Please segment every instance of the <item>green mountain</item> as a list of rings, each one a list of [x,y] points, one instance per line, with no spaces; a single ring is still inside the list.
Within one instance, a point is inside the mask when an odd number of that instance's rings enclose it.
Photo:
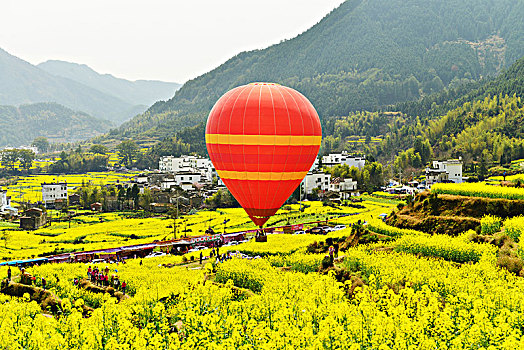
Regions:
[[[484,177],[486,168],[492,165],[505,165],[516,159],[524,159],[524,56],[495,78],[442,92],[412,103],[404,103],[392,108],[401,112],[378,112],[366,114],[366,120],[371,121],[366,126],[377,124],[371,129],[360,128],[360,132],[366,130],[372,134],[374,130],[382,130],[385,136],[382,142],[368,147],[366,151],[383,160],[391,160],[395,157],[395,170],[409,171],[424,166],[429,159],[463,158],[467,169]],[[332,145],[343,140],[353,116],[349,116],[333,123],[332,134],[323,141],[330,139]]]
[[[0,147],[7,146],[13,146],[28,145],[37,137],[42,136],[47,137],[50,142],[73,142],[94,137],[108,131],[111,126],[110,122],[92,117],[82,112],[76,112],[64,106],[54,103],[39,103],[35,104],[22,105],[18,107],[0,105]]]
[[[122,100],[133,105],[140,105],[149,106],[160,100],[166,100],[172,97],[176,91],[180,88],[181,84],[176,83],[148,80],[143,80],[131,81],[115,77],[109,74],[100,74],[95,71],[86,65],[56,60],[50,60],[39,64],[38,63],[37,67],[53,75],[70,79]]]
[[[482,99],[489,96],[500,95],[498,94],[524,96],[524,58],[521,58],[510,67],[499,74],[496,78],[488,79],[481,81],[462,85],[456,88],[446,89],[438,93],[427,96],[417,101],[413,101],[401,103],[391,108],[391,110],[399,111],[412,116],[421,116],[421,117],[442,115],[453,109],[458,108],[466,102]]]
[[[176,130],[202,122],[218,98],[230,88],[254,81],[272,81],[293,87],[305,94],[314,104],[322,118],[344,115],[357,110],[371,110],[404,101],[415,100],[448,87],[457,86],[496,74],[524,54],[524,1],[500,0],[349,0],[334,10],[316,25],[299,36],[264,49],[241,53],[212,71],[186,83],[169,101],[156,103],[145,113],[134,118],[112,133],[111,137],[156,138],[170,137]]]

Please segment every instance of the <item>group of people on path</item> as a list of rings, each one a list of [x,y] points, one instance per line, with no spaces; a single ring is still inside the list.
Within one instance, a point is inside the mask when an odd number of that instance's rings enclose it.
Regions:
[[[109,277],[110,270],[108,266],[101,270],[96,266],[93,268],[89,265],[87,272],[87,276],[90,281],[94,284],[103,287],[112,287],[117,290],[121,290],[125,295],[125,292],[127,285],[125,281],[121,282],[117,274],[118,270],[115,270],[115,274],[111,274],[111,277]],[[74,284],[78,285],[79,281],[75,278]]]
[[[216,247],[212,247],[209,257],[209,259],[216,257],[215,263],[220,263],[228,260],[232,258],[231,254],[229,251],[225,253],[220,254],[219,248],[217,245]],[[202,252],[200,252],[199,257],[199,263],[202,264],[203,260],[207,259],[208,258],[204,256]]]

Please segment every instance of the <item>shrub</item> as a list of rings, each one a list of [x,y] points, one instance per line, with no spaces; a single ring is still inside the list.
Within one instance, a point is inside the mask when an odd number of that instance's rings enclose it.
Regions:
[[[504,229],[506,234],[516,242],[518,242],[520,238],[520,237],[524,231],[524,216],[519,216],[517,217],[509,218],[504,221]]]
[[[501,230],[501,219],[497,217],[490,215],[485,215],[481,220],[481,234],[484,235],[493,235]]]

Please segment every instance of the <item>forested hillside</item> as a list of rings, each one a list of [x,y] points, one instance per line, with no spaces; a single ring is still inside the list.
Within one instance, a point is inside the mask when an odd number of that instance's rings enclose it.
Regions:
[[[412,1],[352,0],[344,3],[309,30],[295,38],[262,50],[241,53],[214,70],[186,83],[171,100],[154,104],[148,112],[135,118],[112,133],[114,137],[136,136],[147,130],[158,128],[158,139],[163,138],[185,126],[195,125],[204,119],[217,99],[230,88],[254,81],[272,81],[290,86],[305,94],[317,108],[321,117],[345,115],[354,110],[370,110],[402,101],[415,100],[422,96],[495,74],[524,54],[524,1],[498,0],[468,0]]]
[[[417,101],[400,103],[390,109],[400,111],[412,116],[419,116],[423,117],[428,116],[442,115],[453,109],[458,107],[468,101],[478,100],[490,96],[499,95],[497,94],[524,96],[524,58],[521,58],[510,67],[495,78],[489,79],[482,81],[462,85],[458,87],[444,90],[438,93],[427,96]]]
[[[394,172],[402,170],[410,173],[425,166],[432,159],[441,159],[462,157],[467,167],[473,167],[481,163],[483,170],[490,166],[507,164],[514,160],[524,158],[524,58],[521,58],[497,77],[443,91],[416,102],[399,104],[388,111],[368,112],[353,112],[346,116],[326,118],[323,126],[325,135],[323,139],[321,153],[340,151],[360,152],[384,162],[394,161]],[[366,142],[354,142],[356,136],[361,139],[365,138]]]
[[[17,146],[30,144],[36,137],[43,136],[47,138],[50,142],[73,142],[97,136],[107,131],[112,125],[110,122],[92,117],[82,112],[76,112],[64,106],[54,103],[38,103],[36,104],[22,105],[18,107],[10,106],[0,106],[0,147],[7,146]]]

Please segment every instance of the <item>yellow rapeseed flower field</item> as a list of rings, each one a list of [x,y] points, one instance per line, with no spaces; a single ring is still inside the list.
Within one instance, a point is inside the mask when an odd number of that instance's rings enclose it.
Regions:
[[[326,254],[308,254],[305,248],[312,242],[351,235],[351,227],[324,236],[272,234],[266,243],[250,242],[220,249],[265,256],[258,259],[233,259],[215,264],[213,259],[183,265],[183,261],[199,255],[195,252],[185,256],[169,256],[130,260],[125,264],[97,264],[100,269],[106,268],[127,283],[126,293],[130,296],[119,301],[108,294],[96,294],[75,286],[72,280],[86,277],[88,264],[48,264],[28,269],[38,285],[44,277],[49,290],[61,299],[60,312],[52,314],[43,309],[27,295],[18,297],[0,296],[0,336],[3,348],[16,349],[434,349],[524,349],[524,332],[520,322],[524,317],[524,279],[496,266],[497,246],[468,242],[468,232],[454,238],[392,228],[376,219],[379,214],[390,212],[395,205],[366,198],[362,204],[366,209],[324,207],[314,202],[301,214],[295,206],[279,212],[274,222],[298,221],[313,217],[321,220],[336,213],[359,212],[333,221],[342,224],[367,221],[370,230],[391,236],[393,241],[355,247],[343,252],[330,272],[318,273]],[[102,214],[103,223],[86,219],[69,229],[59,225],[30,233],[22,232],[17,246],[8,246],[13,253],[41,245],[36,240],[68,240],[86,236],[79,246],[115,244],[133,231],[139,241],[153,240],[172,233],[172,218],[127,219],[115,214]],[[203,211],[177,219],[177,226],[187,234],[196,234],[210,226],[219,231],[224,229],[223,221],[227,217],[226,231],[251,227],[241,209],[222,209],[214,212]],[[523,224],[521,219],[503,223],[507,228]],[[85,317],[80,308],[84,304],[95,309]],[[0,275],[6,276],[7,267],[0,267]],[[54,243],[67,248],[69,243]],[[204,256],[208,258],[210,251],[205,249]],[[13,268],[16,279],[19,271]]]

